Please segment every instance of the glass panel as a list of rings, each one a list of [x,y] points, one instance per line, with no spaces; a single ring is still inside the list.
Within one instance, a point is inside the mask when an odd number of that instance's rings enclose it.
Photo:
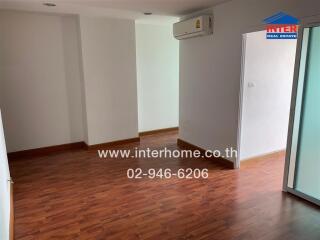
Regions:
[[[299,135],[300,117],[302,103],[303,89],[305,76],[305,72],[307,59],[308,46],[309,38],[309,28],[305,28],[303,32],[303,37],[301,50],[299,70],[296,99],[295,111],[294,122],[294,126],[292,136],[292,145],[290,159],[290,164],[288,180],[288,187],[293,188],[295,171],[296,156],[298,144]]]
[[[320,199],[320,105],[320,36],[320,27],[314,27],[309,29],[308,51],[306,61],[304,79],[303,95],[302,99],[299,134],[297,145],[296,164],[294,188],[298,191],[317,199]],[[305,69],[300,68],[300,71]]]

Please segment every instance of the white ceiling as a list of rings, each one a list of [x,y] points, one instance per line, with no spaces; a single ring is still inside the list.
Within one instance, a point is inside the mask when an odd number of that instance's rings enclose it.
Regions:
[[[153,12],[154,14],[172,16],[181,16],[196,11],[213,6],[220,3],[227,1],[225,0],[64,0],[66,1],[60,0],[62,2],[66,2],[79,4],[92,7],[111,8],[129,10],[140,12]]]
[[[158,21],[176,21],[177,17],[178,17],[203,9],[228,1],[229,0],[0,0],[0,8],[9,9],[46,12],[85,14],[103,15],[107,16],[132,19],[140,19],[144,20],[147,19]],[[50,7],[42,6],[44,2],[56,3],[57,7]],[[153,16],[144,16],[142,12],[152,12]]]

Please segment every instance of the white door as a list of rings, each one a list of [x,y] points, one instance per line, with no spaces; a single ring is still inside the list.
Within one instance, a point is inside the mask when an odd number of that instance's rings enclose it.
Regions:
[[[2,122],[1,111],[0,112],[0,239],[7,240],[9,240],[9,234],[10,212],[10,174],[9,169],[6,149],[4,135]]]

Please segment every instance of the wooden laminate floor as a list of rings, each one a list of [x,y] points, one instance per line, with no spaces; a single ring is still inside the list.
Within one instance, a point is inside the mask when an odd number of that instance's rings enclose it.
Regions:
[[[295,197],[281,192],[284,157],[280,154],[244,164],[240,170],[230,170],[216,164],[211,160],[177,159],[98,159],[96,151],[75,150],[48,156],[29,159],[14,160],[10,164],[12,175],[15,182],[15,240],[38,240],[55,239],[59,240],[78,239],[102,240],[107,239],[150,239],[154,240],[177,239],[194,239],[227,240],[231,239],[256,240],[320,240],[320,213],[319,208]],[[129,180],[126,175],[127,168],[139,168],[143,169],[154,168],[208,168],[209,172],[209,179],[179,179],[175,177],[166,180],[154,179]],[[140,144],[129,144],[121,148],[147,147],[156,148],[170,147],[177,150],[176,141],[177,133],[168,134],[161,134],[143,137]]]

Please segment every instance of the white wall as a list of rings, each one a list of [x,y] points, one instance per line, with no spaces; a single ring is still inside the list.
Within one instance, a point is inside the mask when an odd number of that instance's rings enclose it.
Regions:
[[[173,127],[178,127],[179,74],[179,41],[173,38],[172,29],[172,25],[162,25],[140,24],[136,23],[136,43],[137,65],[138,102],[139,130],[140,132]]]
[[[86,118],[88,131],[88,136],[87,143],[90,145],[131,138],[138,137],[137,94],[136,71],[135,32],[135,23],[131,20],[120,20],[105,18],[90,17],[80,16],[80,24],[82,51],[84,78]]]
[[[1,112],[0,113],[0,201],[0,239],[3,240],[9,240],[9,233],[10,211],[10,191],[9,184],[8,180],[10,179],[10,175],[9,170],[7,156],[5,141],[3,131]]]
[[[286,148],[287,135],[290,107],[296,47],[296,40],[266,40],[266,31],[260,31],[246,34],[246,37],[243,89],[242,119],[241,124],[241,134],[240,157],[241,160],[281,150]]]
[[[77,25],[76,17],[9,11],[0,11],[0,105],[3,111],[3,118],[7,140],[7,144],[9,152],[82,141],[83,136],[81,96],[80,66]]]
[[[232,1],[216,6],[213,10],[209,10],[214,16],[214,32],[212,36],[201,37],[180,41],[180,97],[179,118],[180,138],[206,149],[217,149],[224,150],[227,146],[237,147],[238,127],[239,98],[241,67],[242,34],[264,28],[262,22],[264,18],[272,15],[279,11],[284,11],[296,17],[305,19],[308,16],[320,13],[320,2],[311,0],[299,1],[301,0],[271,0],[267,1],[259,0],[239,0]]]
[[[138,136],[136,68],[135,39],[135,25],[133,20],[117,20],[100,17],[78,17],[70,15],[61,15],[32,13],[16,11],[0,11],[0,105],[3,110],[3,114],[8,150],[11,152],[74,142],[85,141],[90,144],[94,144],[130,138]]]

